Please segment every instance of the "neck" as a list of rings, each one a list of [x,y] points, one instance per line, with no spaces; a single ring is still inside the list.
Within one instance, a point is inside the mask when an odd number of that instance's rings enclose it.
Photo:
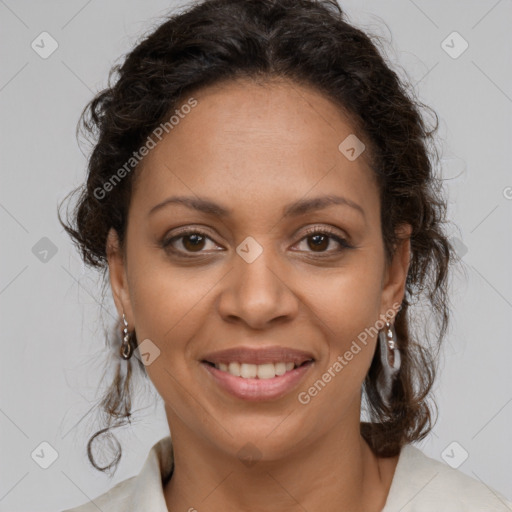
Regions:
[[[381,512],[385,503],[398,457],[381,460],[375,456],[359,433],[359,415],[357,421],[342,420],[330,431],[309,443],[305,440],[298,440],[292,451],[276,458],[258,452],[259,459],[251,464],[242,462],[236,453],[227,453],[200,436],[195,435],[168,410],[174,450],[174,473],[163,490],[169,512],[196,509],[201,512],[250,510],[254,511],[279,510],[284,512],[321,511]]]

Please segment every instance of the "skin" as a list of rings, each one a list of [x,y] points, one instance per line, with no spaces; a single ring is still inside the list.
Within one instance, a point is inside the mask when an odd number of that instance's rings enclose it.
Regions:
[[[337,147],[354,130],[340,110],[318,91],[286,81],[258,84],[239,80],[199,90],[194,96],[199,104],[142,160],[129,210],[125,254],[121,251],[115,231],[109,233],[107,248],[111,287],[119,314],[125,313],[130,330],[135,329],[139,342],[149,338],[162,353],[145,369],[163,400],[174,446],[175,471],[164,492],[169,510],[228,511],[380,511],[385,504],[398,458],[377,458],[360,434],[361,387],[376,348],[377,336],[371,336],[358,354],[306,406],[298,402],[297,394],[308,389],[351,345],[358,335],[403,299],[410,254],[409,225],[401,226],[402,240],[389,263],[385,261],[378,188],[364,155],[350,162]],[[200,364],[201,356],[209,352],[242,345],[256,347],[279,345],[310,351],[316,360],[296,390],[276,400],[251,402],[232,397],[219,388]],[[295,217],[283,218],[283,207],[294,201],[328,194],[343,196],[361,206],[365,215],[350,206],[338,204]],[[223,219],[173,203],[148,216],[154,206],[172,195],[203,196],[233,211]],[[190,236],[173,241],[177,252],[193,256],[188,259],[161,247],[158,243],[175,235],[182,227],[200,228],[208,237],[196,246]],[[264,250],[256,260],[248,264],[235,250],[250,235]],[[304,231],[307,227],[332,228],[335,234],[348,240],[354,248],[344,249],[334,238],[316,239]],[[248,468],[236,454],[249,442],[257,448],[260,459]]]

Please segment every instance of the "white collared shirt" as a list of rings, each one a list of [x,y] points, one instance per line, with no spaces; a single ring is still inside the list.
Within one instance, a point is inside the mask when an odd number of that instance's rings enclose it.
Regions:
[[[385,506],[381,512],[512,512],[512,502],[485,484],[441,462],[427,456],[419,449],[412,445],[405,445],[401,451]],[[153,445],[139,474],[123,481],[90,502],[61,512],[148,512],[168,512],[163,492],[164,485],[171,475],[173,464],[171,437],[167,436]]]

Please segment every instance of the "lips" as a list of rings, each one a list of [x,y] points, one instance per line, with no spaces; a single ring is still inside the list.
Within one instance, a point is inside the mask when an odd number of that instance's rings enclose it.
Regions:
[[[311,372],[315,364],[312,360],[305,362],[300,366],[284,373],[284,374],[272,376],[264,374],[262,379],[258,373],[257,379],[249,376],[238,376],[211,365],[210,363],[202,362],[200,366],[201,370],[207,373],[208,385],[208,389],[210,389],[209,383],[216,385],[211,389],[230,395],[238,400],[253,401],[266,401],[277,400],[289,396],[297,389],[300,384]],[[250,364],[242,364],[241,366],[262,368],[266,365],[273,366],[269,362],[262,366],[258,366]]]
[[[216,364],[222,363],[227,364],[234,362],[259,365],[269,363],[292,362],[297,366],[301,366],[304,362],[315,360],[312,354],[308,352],[279,346],[273,346],[271,347],[261,347],[257,348],[245,347],[237,347],[209,353],[205,355],[200,359],[204,362]]]

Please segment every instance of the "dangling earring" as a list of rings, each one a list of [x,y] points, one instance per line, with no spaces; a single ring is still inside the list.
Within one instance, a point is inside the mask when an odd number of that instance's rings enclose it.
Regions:
[[[124,324],[123,335],[123,341],[120,350],[120,354],[122,358],[126,360],[130,359],[133,351],[132,346],[130,342],[130,335],[128,332],[128,324],[125,317],[125,315],[123,312],[123,320]]]
[[[396,332],[393,325],[386,321],[386,327],[379,332],[380,355],[382,366],[382,370],[379,376],[378,381],[380,392],[384,402],[389,405],[392,393],[392,384],[395,377],[401,366],[401,362],[400,351],[397,346]]]

